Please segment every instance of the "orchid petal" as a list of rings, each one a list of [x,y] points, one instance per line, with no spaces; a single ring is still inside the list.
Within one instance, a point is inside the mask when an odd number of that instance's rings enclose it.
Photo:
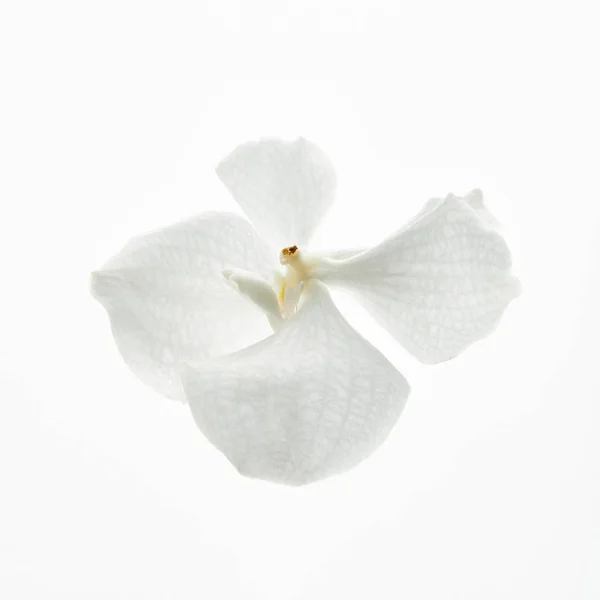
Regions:
[[[267,139],[240,145],[217,166],[217,174],[264,238],[279,248],[293,244],[305,245],[333,200],[336,182],[334,169],[327,157],[316,145],[301,137],[292,142]]]
[[[464,196],[463,200],[476,214],[482,223],[489,228],[495,228],[499,226],[497,219],[492,215],[485,205],[483,199],[483,192],[479,189],[474,189]],[[443,204],[445,200],[444,198],[433,198],[428,201],[423,208],[413,219],[409,224],[410,225],[423,217],[423,216],[432,212]]]
[[[369,248],[343,248],[345,249],[340,249],[318,252],[311,252],[308,256],[314,260],[314,261],[318,261],[324,258],[326,259],[339,260],[344,260],[355,257]]]
[[[464,197],[465,202],[474,210],[484,225],[485,225],[491,228],[495,228],[499,226],[499,222],[497,220],[490,212],[484,204],[483,195],[482,191],[479,189],[474,189]]]
[[[351,291],[392,335],[422,362],[435,363],[453,358],[472,343],[488,335],[495,328],[507,306],[519,294],[519,282],[510,275],[511,261],[510,252],[503,238],[488,226],[492,219],[478,194],[472,193],[463,199],[450,195],[445,200],[434,199],[403,229],[372,249],[342,261],[330,261],[321,267],[323,281],[343,286]]]
[[[312,280],[303,292],[303,301],[296,315],[281,326],[274,335],[240,352],[183,368],[182,380],[195,421],[208,438],[243,475],[289,484],[303,484],[346,470],[366,458],[388,435],[401,413],[409,392],[409,386],[402,375],[346,322],[334,305],[324,285]]]
[[[92,292],[108,311],[115,340],[126,363],[141,380],[166,396],[185,401],[177,367],[180,360],[195,360],[236,351],[269,335],[272,331],[263,312],[228,283],[222,274],[223,270],[234,268],[246,269],[267,278],[276,267],[276,253],[264,244],[247,221],[235,215],[224,213],[206,213],[195,218],[134,239],[115,257],[92,276]]]

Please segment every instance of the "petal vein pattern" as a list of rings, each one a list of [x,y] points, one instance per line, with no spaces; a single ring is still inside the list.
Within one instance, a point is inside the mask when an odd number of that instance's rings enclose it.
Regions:
[[[375,247],[347,260],[331,261],[322,268],[321,278],[327,282],[347,288],[399,342],[424,363],[435,363],[451,359],[472,343],[488,335],[495,328],[507,306],[520,292],[519,282],[510,274],[511,262],[510,252],[503,238],[488,226],[492,219],[475,191],[464,199],[450,195],[444,200],[432,200],[406,227]]]
[[[185,360],[195,360],[234,352],[268,336],[273,332],[263,312],[228,285],[221,272],[229,268],[243,268],[269,278],[277,266],[274,253],[258,236],[250,224],[240,216],[224,213],[207,213],[152,233],[135,238],[126,245],[120,253],[92,275],[92,292],[108,312],[115,341],[126,363],[142,381],[170,398],[186,401],[179,378],[178,364]]]
[[[304,245],[308,242],[317,225],[333,201],[336,184],[335,172],[329,160],[317,146],[301,137],[292,142],[268,139],[244,144],[238,147],[218,165],[216,170],[219,177],[265,239],[279,248],[293,244]]]
[[[296,316],[282,325],[274,335],[238,353],[184,368],[182,379],[193,415],[198,425],[212,443],[245,475],[288,484],[303,484],[344,471],[366,458],[387,436],[399,417],[409,393],[409,386],[402,375],[346,322],[334,305],[324,285],[312,280],[306,288],[304,302]]]

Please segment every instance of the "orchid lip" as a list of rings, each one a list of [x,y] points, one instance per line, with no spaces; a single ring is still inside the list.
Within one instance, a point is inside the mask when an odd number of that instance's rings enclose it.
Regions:
[[[223,269],[221,273],[228,283],[263,311],[274,328],[278,327],[281,321],[292,317],[296,314],[304,289],[303,284],[317,277],[319,261],[315,259],[306,259],[296,244],[282,249],[279,256],[279,262],[284,268],[283,272],[279,271],[274,272],[271,282],[256,273],[242,269],[232,268]]]

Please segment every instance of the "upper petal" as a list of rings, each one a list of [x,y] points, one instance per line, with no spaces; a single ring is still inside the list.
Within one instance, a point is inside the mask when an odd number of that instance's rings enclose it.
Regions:
[[[511,262],[510,252],[503,238],[488,226],[493,218],[486,210],[476,191],[463,199],[450,195],[445,200],[434,199],[404,228],[374,248],[343,261],[332,261],[323,269],[322,280],[348,287],[397,340],[422,361],[432,363],[451,359],[472,343],[486,336],[494,329],[506,307],[519,293],[519,282],[510,274]]]
[[[217,166],[217,174],[246,213],[257,229],[268,240],[279,248],[293,244],[305,245],[333,200],[336,182],[334,169],[325,154],[314,144],[301,137],[292,142],[270,139],[247,143],[239,146]]]
[[[116,343],[125,361],[140,379],[168,397],[185,400],[179,377],[178,363],[183,360],[196,360],[209,356],[216,356],[238,350],[268,336],[272,331],[262,311],[227,284],[221,272],[231,267],[246,269],[268,277],[276,266],[276,253],[264,244],[248,222],[235,215],[224,213],[207,213],[186,221],[134,239],[116,256],[92,276],[92,293],[107,309]]]
[[[288,484],[307,483],[348,469],[369,455],[387,436],[403,409],[409,390],[406,380],[387,360],[346,322],[334,305],[324,285],[311,280],[304,293],[304,301],[295,317],[285,322],[274,335],[241,352],[185,368],[182,379],[193,415],[198,425],[212,443],[245,475]]]

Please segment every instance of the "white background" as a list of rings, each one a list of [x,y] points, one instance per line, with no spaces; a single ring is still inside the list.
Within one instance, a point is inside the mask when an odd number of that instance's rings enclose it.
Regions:
[[[600,409],[599,361],[600,252],[598,20],[594,2],[243,2],[7,1],[0,8],[0,598],[297,599],[591,600],[600,598]],[[431,197],[481,187],[510,244],[523,291],[494,334],[453,361],[434,367],[421,366],[344,297],[337,296],[347,317],[402,370],[414,389],[406,409],[388,441],[367,461],[350,473],[302,488],[288,488],[242,478],[197,430],[187,408],[165,400],[137,381],[125,367],[113,343],[106,314],[88,293],[88,276],[132,236],[210,208],[238,211],[212,169],[237,143],[263,136],[310,138],[327,152],[339,173],[339,198],[315,240],[326,246],[373,244],[408,220]]]

